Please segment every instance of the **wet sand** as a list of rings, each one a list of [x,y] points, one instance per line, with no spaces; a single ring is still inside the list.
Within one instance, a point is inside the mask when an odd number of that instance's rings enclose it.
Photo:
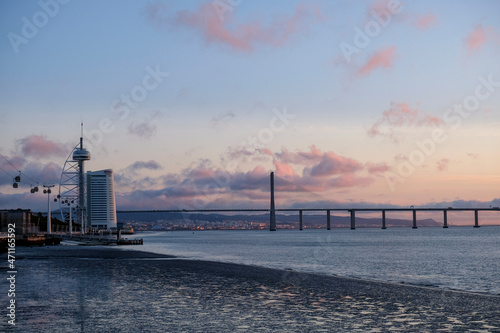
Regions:
[[[18,270],[16,300],[17,304],[16,331],[21,332],[500,332],[500,297],[432,288],[295,272],[251,266],[184,259],[114,247],[55,246],[39,248],[18,248],[16,264]],[[0,325],[0,331],[12,331],[4,319]],[[1,304],[7,304],[6,295],[1,295]],[[3,281],[0,287],[4,290],[8,285]]]

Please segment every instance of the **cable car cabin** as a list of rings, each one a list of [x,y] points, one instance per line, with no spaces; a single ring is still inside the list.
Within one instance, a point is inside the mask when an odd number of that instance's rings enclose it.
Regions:
[[[13,188],[18,188],[18,185],[15,181],[13,184]]]
[[[19,176],[15,176],[17,177],[14,177],[15,182],[18,183],[21,181],[21,177]]]

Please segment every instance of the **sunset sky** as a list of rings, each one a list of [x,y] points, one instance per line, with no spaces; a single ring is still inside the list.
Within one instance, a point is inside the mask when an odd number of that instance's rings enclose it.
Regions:
[[[265,1],[235,0],[197,1],[83,1],[43,0],[39,1],[1,1],[0,6],[0,154],[0,190],[0,208],[28,208],[46,211],[47,196],[30,193],[30,185],[58,184],[63,164],[80,137],[80,122],[84,122],[84,143],[93,156],[86,170],[114,169],[118,209],[205,208],[225,207],[264,208],[268,200],[268,180],[271,170],[277,175],[277,207],[305,207],[408,206],[431,207],[500,205],[500,1]],[[26,176],[18,189],[12,188],[12,178],[19,172]]]

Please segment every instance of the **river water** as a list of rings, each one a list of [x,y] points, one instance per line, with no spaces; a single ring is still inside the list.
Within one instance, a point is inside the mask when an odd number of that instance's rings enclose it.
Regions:
[[[493,227],[475,228],[470,227],[432,228],[391,228],[384,230],[371,228],[320,230],[280,230],[273,232],[262,230],[195,231],[155,232],[138,233],[133,237],[144,238],[144,245],[132,249],[179,256],[185,258],[227,262],[351,277],[431,286],[500,295],[500,227]]]

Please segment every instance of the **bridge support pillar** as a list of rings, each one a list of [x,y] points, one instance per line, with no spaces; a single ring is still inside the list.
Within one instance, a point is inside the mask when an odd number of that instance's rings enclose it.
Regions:
[[[270,190],[271,194],[270,211],[270,231],[276,231],[276,222],[275,211],[274,192],[274,172],[271,172],[270,177]]]
[[[330,214],[330,210],[327,210],[327,230],[331,230],[331,220],[330,222],[331,218],[330,220],[331,215]]]
[[[386,229],[386,211],[384,210],[382,210],[382,229]]]
[[[478,210],[474,210],[475,219],[475,223],[474,228],[478,228],[480,227],[478,223]]]
[[[350,213],[350,218],[351,230],[354,230],[355,228],[355,210],[351,210]]]
[[[417,210],[413,209],[413,224],[412,228],[415,229],[417,229],[416,218],[416,211]]]
[[[448,228],[447,217],[447,210],[443,210],[443,222],[444,220],[443,228]]]
[[[303,230],[303,211],[301,210],[299,210],[299,230]]]

